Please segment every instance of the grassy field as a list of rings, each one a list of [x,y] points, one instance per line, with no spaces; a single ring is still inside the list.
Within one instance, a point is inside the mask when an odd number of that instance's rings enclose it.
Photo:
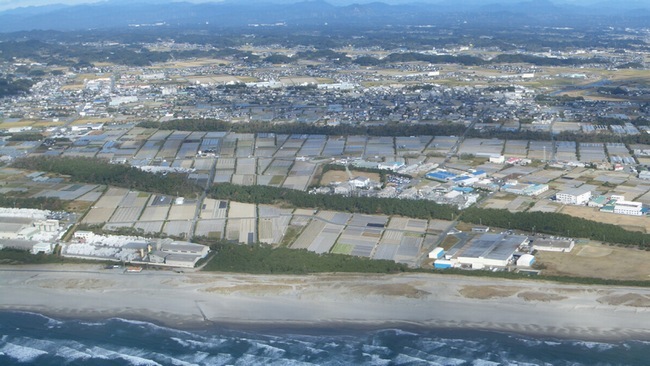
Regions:
[[[346,172],[342,171],[331,170],[324,173],[321,179],[320,185],[328,185],[334,182],[347,182],[350,178]],[[378,182],[380,181],[380,177],[378,173],[362,172],[352,170],[351,172],[352,178],[360,176],[368,178],[373,181]]]
[[[648,233],[648,228],[650,228],[650,219],[645,216],[632,216],[601,212],[594,208],[581,206],[575,206],[565,205],[559,212],[572,216],[594,221],[605,223],[614,224],[630,231],[638,231]]]
[[[650,259],[650,252],[636,249],[609,246],[599,243],[591,242],[587,244],[578,244],[571,253],[537,252],[536,257],[538,263],[546,267],[543,271],[543,275],[554,275],[580,277],[587,277],[622,280],[650,280],[650,267],[648,263]]]

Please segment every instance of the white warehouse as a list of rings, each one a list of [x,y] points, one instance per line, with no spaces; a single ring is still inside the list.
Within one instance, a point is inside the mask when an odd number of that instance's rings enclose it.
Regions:
[[[592,196],[591,187],[578,187],[580,188],[575,188],[561,191],[556,194],[556,200],[563,204],[578,205],[583,205],[588,203]]]

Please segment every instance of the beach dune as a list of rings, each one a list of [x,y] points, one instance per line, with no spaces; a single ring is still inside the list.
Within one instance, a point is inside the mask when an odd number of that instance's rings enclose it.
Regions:
[[[299,276],[277,275],[252,275],[221,273],[177,273],[169,271],[144,271],[140,273],[125,273],[119,270],[105,270],[93,265],[73,266],[0,266],[0,309],[38,312],[52,316],[78,318],[100,318],[119,317],[152,321],[178,328],[190,328],[211,326],[216,323],[243,326],[270,327],[312,326],[317,327],[368,327],[407,326],[437,328],[465,328],[495,330],[569,338],[594,339],[650,339],[650,288],[569,285],[538,281],[512,280],[428,274],[371,275],[351,274],[324,274]]]

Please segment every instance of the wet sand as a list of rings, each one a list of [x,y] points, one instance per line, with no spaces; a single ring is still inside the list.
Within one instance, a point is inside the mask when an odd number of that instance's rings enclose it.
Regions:
[[[57,317],[76,318],[103,318],[118,317],[151,321],[177,328],[199,328],[222,324],[244,327],[338,327],[361,328],[406,327],[483,329],[568,338],[593,339],[650,339],[650,289],[645,288],[569,285],[538,281],[510,280],[427,274],[374,275],[328,274],[298,276],[278,275],[252,275],[221,273],[177,273],[170,271],[144,271],[140,273],[124,273],[120,270],[106,270],[94,265],[56,266],[0,266],[0,309],[30,311]]]

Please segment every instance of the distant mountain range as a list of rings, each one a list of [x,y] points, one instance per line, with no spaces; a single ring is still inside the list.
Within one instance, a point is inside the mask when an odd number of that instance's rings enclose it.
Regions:
[[[506,0],[442,0],[436,3],[426,2],[409,2],[405,0],[393,0],[390,4],[378,2],[366,2],[347,6],[345,0],[333,0],[329,2],[318,0],[296,2],[288,0],[270,0],[228,1],[208,3],[170,2],[139,0],[132,1],[112,0],[104,2],[75,5],[55,5],[19,8],[0,12],[0,32],[10,32],[32,30],[56,30],[61,31],[116,28],[131,26],[230,27],[284,23],[289,26],[334,26],[437,25],[464,24],[475,25],[541,25],[570,27],[580,23],[607,26],[647,26],[650,22],[650,6],[642,2],[611,1],[598,3],[588,0],[561,1],[537,0],[520,1]]]

